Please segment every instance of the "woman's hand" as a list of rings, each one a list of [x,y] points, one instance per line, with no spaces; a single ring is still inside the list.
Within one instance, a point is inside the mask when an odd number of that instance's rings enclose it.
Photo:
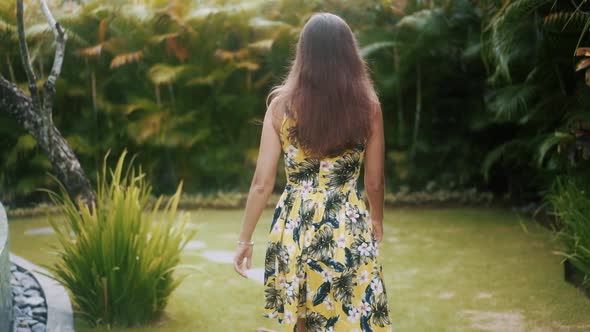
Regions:
[[[372,219],[371,218],[371,223],[373,227],[373,230],[375,238],[378,244],[379,243],[380,243],[383,237],[383,224],[382,220],[376,221],[378,220]]]
[[[245,278],[247,278],[246,270],[251,268],[252,255],[253,251],[253,246],[250,244],[238,244],[238,245],[234,259],[234,267],[235,271]],[[245,264],[245,269],[243,268]]]

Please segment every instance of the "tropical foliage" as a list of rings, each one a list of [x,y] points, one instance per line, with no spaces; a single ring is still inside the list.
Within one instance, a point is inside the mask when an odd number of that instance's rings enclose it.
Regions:
[[[487,27],[482,34],[488,41],[484,47],[484,55],[491,75],[488,79],[490,88],[486,94],[487,109],[494,115],[496,125],[504,131],[503,141],[487,154],[482,166],[486,175],[497,173],[511,174],[506,183],[515,191],[527,193],[550,185],[555,175],[560,174],[575,164],[588,175],[588,159],[590,132],[590,92],[588,82],[583,76],[574,72],[576,60],[575,53],[585,55],[584,49],[578,47],[590,44],[587,32],[590,22],[589,6],[583,1],[518,0],[509,2],[502,6],[493,17],[486,21]],[[514,177],[526,177],[527,181],[518,180]],[[585,69],[585,60],[578,69]]]
[[[114,169],[107,169],[106,156],[101,174],[97,175],[97,205],[91,210],[84,204],[79,211],[72,199],[61,184],[59,193],[48,191],[53,202],[59,209],[64,220],[49,219],[61,246],[56,248],[59,258],[56,264],[48,267],[57,280],[68,289],[79,314],[92,325],[108,326],[129,326],[148,322],[159,318],[165,309],[169,296],[182,280],[175,272],[180,261],[180,254],[186,244],[194,235],[194,230],[188,229],[187,218],[177,218],[177,206],[180,199],[182,184],[178,186],[175,194],[164,204],[162,198],[158,199],[148,212],[148,200],[151,189],[141,169],[133,169],[131,163],[124,169],[125,152],[120,156]]]
[[[266,94],[285,74],[299,29],[312,12],[323,10],[337,13],[347,20],[357,36],[382,101],[386,136],[386,171],[389,191],[440,192],[492,191],[513,198],[536,199],[557,174],[564,172],[573,162],[586,166],[590,153],[589,114],[590,50],[588,4],[583,1],[555,0],[476,1],[462,0],[407,0],[316,1],[302,0],[247,1],[105,1],[53,2],[56,18],[66,27],[70,37],[64,69],[57,88],[55,122],[76,151],[89,175],[100,168],[101,158],[108,149],[118,153],[126,148],[136,153],[157,193],[173,193],[178,180],[184,179],[186,192],[198,194],[226,190],[246,190],[253,170]],[[46,173],[52,168],[31,137],[17,128],[15,121],[0,112],[0,199],[17,206],[40,198],[33,189],[52,185]],[[1,75],[24,85],[25,79],[18,57],[15,34],[14,3],[6,0],[0,6]],[[43,79],[49,67],[46,55],[52,52],[51,38],[43,19],[30,14],[25,25],[34,65]],[[301,177],[318,165],[300,165]]]

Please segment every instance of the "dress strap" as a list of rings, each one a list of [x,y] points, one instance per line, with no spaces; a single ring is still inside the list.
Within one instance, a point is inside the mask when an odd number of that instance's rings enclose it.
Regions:
[[[291,116],[292,116],[296,115],[292,112],[291,102],[288,102],[286,105],[286,109],[283,113],[280,129],[280,132],[282,136],[286,129],[286,127],[285,129],[287,123],[291,120]],[[286,139],[288,135],[286,133],[285,135],[285,139]]]
[[[283,114],[280,127],[279,129],[281,134],[282,134],[285,128],[284,128],[288,120],[288,115],[285,113],[283,113]]]

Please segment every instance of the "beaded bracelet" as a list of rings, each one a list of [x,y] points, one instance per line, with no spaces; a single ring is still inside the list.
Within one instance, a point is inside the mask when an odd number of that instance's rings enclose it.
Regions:
[[[252,245],[252,246],[254,245],[254,241],[242,241],[238,240],[237,243],[240,244]]]

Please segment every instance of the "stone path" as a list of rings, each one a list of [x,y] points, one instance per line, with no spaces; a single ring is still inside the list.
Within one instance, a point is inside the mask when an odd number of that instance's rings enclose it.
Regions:
[[[185,250],[196,250],[201,249],[206,247],[205,243],[201,241],[193,240],[194,241],[189,241],[185,247]]]
[[[41,228],[29,229],[25,231],[25,235],[29,235],[31,236],[38,235],[42,235],[55,234],[55,232],[52,227],[43,227],[45,228]]]
[[[253,268],[247,271],[248,278],[256,281],[262,284],[264,280],[264,268]]]
[[[222,250],[206,250],[201,253],[201,256],[213,262],[220,263],[233,264],[234,252],[230,251]]]

